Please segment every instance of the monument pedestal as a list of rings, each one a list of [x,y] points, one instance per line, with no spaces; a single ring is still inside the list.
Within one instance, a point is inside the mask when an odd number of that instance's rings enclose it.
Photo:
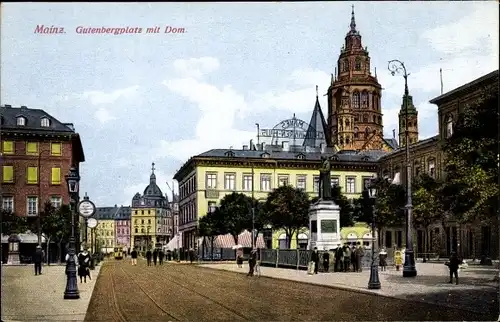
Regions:
[[[15,235],[11,235],[8,239],[9,249],[7,264],[10,265],[20,265],[19,246],[21,240],[19,236],[14,234]]]
[[[340,207],[330,200],[321,200],[311,206],[309,210],[309,227],[310,235],[308,248],[312,250],[315,246],[320,250],[328,250],[335,249],[341,243],[340,228]]]

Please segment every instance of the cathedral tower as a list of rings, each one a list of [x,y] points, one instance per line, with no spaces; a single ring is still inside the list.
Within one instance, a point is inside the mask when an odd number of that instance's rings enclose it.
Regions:
[[[353,5],[351,17],[350,29],[345,38],[345,43],[340,52],[335,73],[332,77],[331,84],[328,90],[328,130],[330,134],[330,140],[329,145],[336,146],[342,150],[349,150],[392,149],[383,138],[383,128],[381,106],[381,86],[378,82],[376,76],[371,76],[370,65],[370,59],[367,47],[363,48],[360,33],[357,32]]]
[[[403,100],[400,111],[398,115],[399,121],[399,146],[402,147],[406,146],[406,141],[405,132],[408,128],[408,140],[410,145],[418,142],[418,112],[415,107],[413,103],[413,99],[411,95],[409,95],[408,88],[405,88],[405,95],[403,96]]]

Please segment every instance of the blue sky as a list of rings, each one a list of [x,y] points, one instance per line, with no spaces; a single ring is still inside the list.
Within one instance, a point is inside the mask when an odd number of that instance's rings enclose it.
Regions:
[[[376,66],[378,78],[384,89],[382,100],[384,131],[390,137],[396,124],[403,88],[402,77],[392,77],[387,70],[387,61],[393,59],[404,61],[410,74],[409,87],[419,113],[420,139],[437,134],[437,108],[427,102],[440,94],[439,68],[443,69],[444,91],[448,91],[498,68],[498,2],[352,2],[267,3],[184,3],[127,4],[119,3],[3,3],[1,14],[1,103],[43,109],[64,122],[73,122],[81,135],[87,160],[82,166],[82,188],[98,206],[129,205],[135,192],[142,192],[149,181],[151,163],[155,162],[158,182],[164,193],[170,193],[165,181],[171,182],[173,174],[191,156],[213,148],[240,147],[256,137],[255,122],[268,129],[294,114],[307,122],[315,102],[315,85],[319,86],[320,94],[326,92],[350,23],[351,4],[355,5],[357,27],[370,53],[372,70]],[[75,33],[78,26],[89,27],[142,27],[143,33],[115,35]],[[64,27],[65,34],[34,34],[36,25]],[[186,29],[182,34],[162,33],[166,26]],[[158,34],[146,34],[146,28],[157,26],[163,31]],[[328,108],[324,96],[320,100],[325,116]]]

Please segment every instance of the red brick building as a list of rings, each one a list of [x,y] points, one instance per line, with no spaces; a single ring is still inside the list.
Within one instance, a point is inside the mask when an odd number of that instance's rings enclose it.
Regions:
[[[11,210],[18,216],[36,217],[46,201],[52,202],[54,206],[58,206],[69,203],[69,197],[65,180],[65,176],[73,165],[78,169],[80,162],[84,162],[84,154],[79,134],[74,131],[73,124],[61,122],[43,110],[26,108],[26,106],[16,107],[6,105],[0,107],[1,116],[0,131],[1,150],[0,159],[0,191],[2,208]]]

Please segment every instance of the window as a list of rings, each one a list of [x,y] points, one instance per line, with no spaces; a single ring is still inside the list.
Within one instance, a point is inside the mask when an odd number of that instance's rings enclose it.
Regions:
[[[371,184],[371,180],[373,180],[369,177],[363,177],[363,190],[365,190],[369,189],[369,188]]]
[[[208,213],[212,213],[215,212],[216,208],[216,202],[212,201],[209,201],[208,204]]]
[[[17,118],[17,125],[20,126],[25,126],[26,124],[26,119],[23,117],[21,116]]]
[[[206,178],[206,189],[216,189],[217,183],[217,174],[215,173],[207,173]]]
[[[2,152],[5,154],[14,154],[15,151],[14,146],[14,142],[12,141],[3,141],[2,144]]]
[[[388,248],[392,248],[393,244],[392,246],[392,231],[386,231],[385,234],[385,247]]]
[[[151,224],[151,219],[148,219],[148,224]]]
[[[356,189],[355,188],[355,184],[356,178],[354,177],[347,177],[346,180],[346,193],[355,193]]]
[[[2,180],[3,183],[13,183],[14,181],[14,167],[11,165],[6,165],[8,166],[3,166],[2,169],[3,173]]]
[[[367,108],[368,106],[368,93],[365,91],[363,91],[361,95],[361,107],[363,108]]]
[[[30,184],[37,184],[38,182],[38,167],[28,167],[27,176],[27,183]]]
[[[355,61],[355,69],[356,71],[360,71],[361,69],[361,60],[358,56]]]
[[[340,178],[338,177],[331,177],[331,187],[339,186],[340,184]]]
[[[38,197],[27,197],[27,216],[36,216],[38,212]]]
[[[235,190],[235,174],[233,173],[226,173],[224,179],[224,189],[227,190]]]
[[[429,174],[432,178],[433,177],[435,176],[435,161],[436,160],[432,159],[428,161],[428,164]]]
[[[62,154],[62,144],[60,143],[51,143],[51,155],[54,156],[61,156]]]
[[[451,115],[449,115],[446,120],[446,138],[448,138],[452,136],[453,132],[453,119]]]
[[[243,190],[248,191],[252,190],[252,175],[250,174],[244,174],[243,177]]]
[[[288,185],[289,179],[290,178],[286,175],[280,175],[282,176],[278,176],[278,183],[280,187]]]
[[[357,139],[359,138],[359,132],[358,134],[359,130],[356,126],[354,129],[354,138]]]
[[[359,92],[355,92],[354,91],[352,100],[353,108],[358,108],[359,110],[360,106],[360,96]]]
[[[41,121],[41,126],[44,127],[49,127],[50,125],[50,120],[47,118],[42,118]]]
[[[51,199],[51,203],[54,208],[60,208],[62,204],[62,198],[59,196],[52,196]]]
[[[271,189],[271,175],[267,174],[262,174],[261,177],[261,181],[260,185],[261,191],[270,191]]]
[[[306,175],[299,175],[301,176],[297,176],[297,179],[296,188],[305,191],[306,189]]]
[[[14,208],[14,197],[10,196],[3,196],[2,199],[2,209],[6,210],[7,211],[13,212]]]
[[[51,171],[51,184],[56,185],[61,184],[61,172],[59,167],[55,168],[52,168]]]
[[[322,220],[320,221],[321,225],[321,233],[337,233],[337,221],[335,220]]]
[[[313,192],[319,192],[319,176],[314,176],[313,181]]]

